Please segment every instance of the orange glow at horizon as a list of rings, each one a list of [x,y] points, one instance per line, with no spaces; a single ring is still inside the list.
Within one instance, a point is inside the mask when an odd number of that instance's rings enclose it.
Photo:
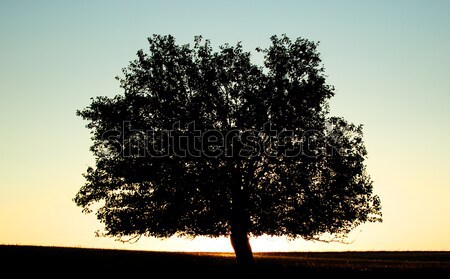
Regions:
[[[84,215],[72,200],[85,181],[83,176],[88,166],[95,166],[95,159],[89,149],[93,142],[83,120],[76,115],[76,110],[87,106],[91,97],[122,94],[123,90],[114,78],[128,62],[136,59],[136,50],[148,47],[146,38],[154,34],[173,34],[178,44],[193,43],[195,34],[210,38],[215,52],[221,44],[242,42],[243,50],[251,52],[252,59],[263,61],[263,53],[255,53],[255,47],[269,47],[271,35],[287,34],[292,38],[301,37],[321,42],[318,48],[325,72],[327,84],[334,86],[336,95],[329,100],[330,116],[342,117],[355,124],[364,124],[364,142],[368,152],[367,171],[373,181],[373,192],[381,198],[383,223],[363,224],[348,235],[351,244],[325,243],[269,237],[249,238],[254,252],[290,251],[450,251],[450,143],[450,79],[448,75],[450,64],[450,1],[299,1],[287,1],[282,5],[273,1],[259,1],[257,6],[249,1],[219,1],[212,5],[204,1],[141,1],[131,4],[127,1],[90,1],[88,6],[84,1],[26,1],[11,1],[0,1],[0,35],[2,48],[0,61],[0,244],[52,246],[159,251],[214,252],[233,252],[229,238],[210,239],[205,237],[190,239],[172,237],[164,240],[144,237],[135,244],[122,243],[106,237],[95,237],[95,231],[105,229],[93,214]]]

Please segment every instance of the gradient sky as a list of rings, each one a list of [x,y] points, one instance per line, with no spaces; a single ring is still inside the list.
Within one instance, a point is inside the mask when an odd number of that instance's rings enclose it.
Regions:
[[[450,124],[450,1],[147,1],[46,1],[0,0],[0,244],[22,244],[157,250],[232,251],[228,240],[143,239],[134,245],[120,243],[110,238],[94,238],[94,231],[103,228],[93,214],[84,216],[71,200],[84,183],[82,173],[94,162],[90,150],[90,135],[83,120],[75,115],[75,111],[88,105],[91,97],[102,95],[111,96],[122,93],[114,77],[134,59],[137,49],[147,49],[146,38],[154,34],[173,34],[179,44],[192,43],[196,34],[210,39],[214,46],[241,41],[246,50],[269,46],[271,35],[285,33],[292,38],[301,37],[321,42],[319,48],[329,83],[335,86],[336,94],[330,102],[332,115],[342,116],[352,122],[364,124],[365,141],[369,156],[366,162],[374,183],[374,191],[381,197],[384,222],[359,226],[350,236],[351,244],[327,244],[267,238],[252,240],[254,250],[316,251],[333,250],[450,250]],[[261,64],[261,57],[255,56],[254,61]]]

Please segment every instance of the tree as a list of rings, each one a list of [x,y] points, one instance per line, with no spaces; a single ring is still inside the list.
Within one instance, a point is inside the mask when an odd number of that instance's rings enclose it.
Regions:
[[[240,43],[234,46],[224,44],[217,53],[213,50],[209,41],[196,36],[194,46],[176,44],[173,36],[154,35],[149,39],[149,54],[139,49],[136,60],[123,70],[123,77],[117,78],[124,93],[113,97],[96,97],[88,107],[76,113],[88,122],[94,144],[91,148],[96,160],[94,168],[89,167],[84,175],[87,181],[73,200],[86,212],[92,212],[95,206],[97,218],[106,226],[103,234],[124,240],[137,240],[140,236],[168,237],[173,235],[218,237],[229,235],[238,263],[249,264],[254,261],[248,237],[266,235],[327,241],[343,241],[350,231],[361,223],[381,221],[380,199],[372,192],[372,182],[365,169],[366,152],[362,138],[362,126],[349,123],[341,118],[329,116],[328,99],[334,95],[334,88],[326,83],[316,43],[302,38],[291,41],[286,35],[271,37],[272,45],[266,49],[256,49],[264,54],[264,67],[251,63],[249,52],[244,52]]]

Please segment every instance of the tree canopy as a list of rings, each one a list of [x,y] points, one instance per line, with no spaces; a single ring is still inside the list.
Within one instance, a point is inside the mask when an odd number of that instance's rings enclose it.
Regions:
[[[149,38],[149,51],[138,50],[136,59],[123,69],[123,77],[118,77],[123,93],[113,97],[95,97],[89,106],[76,113],[86,120],[92,135],[95,164],[85,172],[86,183],[73,200],[88,213],[94,207],[98,218],[105,226],[104,234],[120,238],[145,236],[168,237],[173,235],[204,236],[213,237],[236,234],[255,236],[266,235],[319,240],[324,234],[341,240],[360,223],[381,221],[380,199],[373,192],[373,184],[364,163],[367,154],[362,137],[362,126],[350,123],[342,118],[329,116],[328,100],[334,95],[334,88],[327,84],[316,43],[303,38],[292,40],[284,35],[271,37],[271,45],[266,49],[256,49],[264,54],[264,65],[255,65],[240,43],[234,45],[224,44],[215,52],[209,41],[196,36],[193,46],[176,44],[174,36],[155,35]]]

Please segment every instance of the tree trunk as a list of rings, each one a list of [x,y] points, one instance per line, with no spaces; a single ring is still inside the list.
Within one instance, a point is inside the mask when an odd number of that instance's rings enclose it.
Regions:
[[[241,189],[240,185],[238,185],[232,189],[232,207],[231,234],[230,238],[232,246],[235,252],[237,262],[242,266],[246,267],[251,266],[254,262],[251,246],[249,241],[248,234],[249,217],[247,211],[247,200],[248,198],[245,192]]]
[[[242,231],[239,229],[233,230],[233,227],[232,229],[231,238],[230,236],[232,246],[235,252],[237,262],[242,266],[245,267],[251,266],[254,262],[254,260],[251,247],[247,233]]]

